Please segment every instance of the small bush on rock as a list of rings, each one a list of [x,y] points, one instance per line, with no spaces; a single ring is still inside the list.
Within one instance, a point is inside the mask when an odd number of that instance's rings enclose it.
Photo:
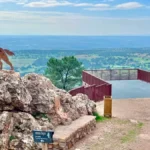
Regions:
[[[50,118],[48,117],[47,116],[45,113],[41,113],[37,112],[35,113],[33,113],[32,116],[37,119],[38,118],[45,118],[49,120],[50,123]]]
[[[93,116],[96,116],[96,118],[95,118],[97,122],[103,121],[107,119],[107,118],[104,117],[99,115],[98,112],[93,112]]]
[[[15,137],[11,135],[9,138],[9,141],[11,141],[17,138],[15,138]]]

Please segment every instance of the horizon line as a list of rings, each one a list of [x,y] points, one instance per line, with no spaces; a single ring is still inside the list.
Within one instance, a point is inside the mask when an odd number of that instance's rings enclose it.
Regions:
[[[138,35],[117,35],[119,34],[115,35],[73,35],[75,34],[69,35],[50,35],[44,34],[46,35],[42,34],[0,34],[0,36],[150,36],[150,34],[148,34],[142,35],[144,34]]]

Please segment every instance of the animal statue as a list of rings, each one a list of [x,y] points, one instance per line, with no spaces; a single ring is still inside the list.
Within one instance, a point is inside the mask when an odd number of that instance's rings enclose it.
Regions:
[[[2,60],[6,63],[11,67],[11,70],[14,70],[12,63],[10,62],[8,56],[7,55],[11,56],[16,55],[14,53],[7,49],[0,48],[0,70],[2,70],[3,66],[3,64],[1,60]]]

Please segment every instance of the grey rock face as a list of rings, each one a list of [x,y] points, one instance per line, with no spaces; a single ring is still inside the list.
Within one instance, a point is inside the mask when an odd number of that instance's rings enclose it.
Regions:
[[[14,110],[18,110],[22,111],[29,112],[31,111],[30,107],[30,103],[32,99],[32,98],[29,92],[24,85],[20,77],[17,73],[13,73],[2,71],[0,71],[0,111],[3,111],[8,110],[6,111]]]
[[[79,94],[72,97],[69,93],[64,90],[59,89],[52,84],[50,80],[45,77],[41,75],[35,74],[29,74],[21,78],[19,74],[14,72],[8,71],[0,71],[0,150],[12,149],[15,150],[34,150],[32,149],[41,150],[41,145],[33,142],[32,133],[33,130],[51,130],[51,129],[55,130],[56,127],[61,124],[64,125],[70,124],[74,120],[75,120],[81,116],[85,115],[90,114],[97,108],[94,102],[88,99],[87,95]]]
[[[32,133],[33,130],[41,130],[42,126],[41,127],[37,121],[36,121],[34,117],[27,113],[19,112],[17,113],[13,113],[13,117],[14,121],[13,130],[11,134],[11,137],[14,139],[9,142],[10,148],[11,149],[15,149],[17,150],[17,148],[28,150],[33,149],[40,149],[40,145],[37,144],[33,142]]]
[[[53,89],[55,89],[54,85],[52,84],[50,80],[43,76],[36,74],[32,73],[34,74],[29,74],[23,77],[22,79],[25,86],[27,88],[31,95],[32,99],[31,104],[32,112],[51,113],[49,112],[53,111],[54,103],[54,99],[55,93]]]
[[[84,115],[88,114],[91,115],[93,114],[91,113],[96,111],[96,106],[95,102],[91,101],[88,97],[87,95],[81,94],[77,94],[77,95],[72,97],[72,99],[73,99],[78,112],[80,113],[78,114]]]
[[[10,112],[3,111],[0,115],[0,148],[1,150],[5,150],[8,149],[9,145],[9,138],[13,129],[13,125],[14,121],[12,117],[12,113]]]

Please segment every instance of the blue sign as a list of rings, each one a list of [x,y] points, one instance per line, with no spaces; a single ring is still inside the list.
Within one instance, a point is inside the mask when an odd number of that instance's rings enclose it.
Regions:
[[[34,129],[33,134],[34,142],[39,143],[53,143],[53,137],[54,131],[35,131]]]

